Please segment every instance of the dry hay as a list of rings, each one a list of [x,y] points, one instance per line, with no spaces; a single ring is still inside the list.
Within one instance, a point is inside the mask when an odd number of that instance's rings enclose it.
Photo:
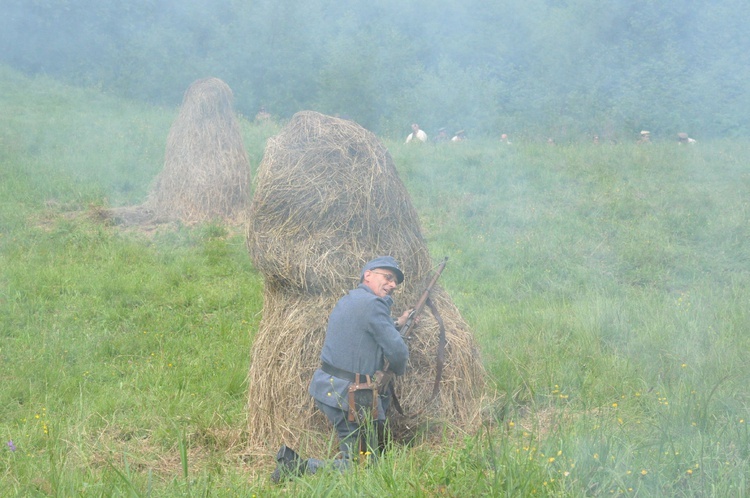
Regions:
[[[171,446],[156,441],[152,431],[141,428],[135,429],[119,426],[107,425],[84,440],[78,451],[68,456],[68,462],[74,465],[83,465],[95,469],[111,468],[113,463],[121,468],[127,465],[134,473],[144,475],[148,473],[156,481],[164,483],[171,482],[182,470],[183,458],[177,441]],[[188,425],[182,434],[185,444],[186,455],[191,471],[197,474],[207,473],[215,469],[217,465],[235,468],[239,465],[246,467],[241,470],[253,479],[259,477],[260,462],[249,457],[245,452],[245,434],[243,430],[223,424],[219,425],[212,421],[211,426],[198,428],[193,424]]]
[[[140,205],[116,207],[102,210],[101,216],[101,220],[105,222],[110,222],[116,225],[141,227],[146,226],[151,226],[168,220],[158,220],[155,215],[154,211],[145,203]]]
[[[180,112],[169,132],[166,149],[164,168],[156,180],[145,205],[135,214],[161,220],[191,223],[221,220],[230,223],[244,222],[249,202],[250,180],[250,165],[238,122],[233,111],[233,94],[228,85],[218,78],[204,78],[196,81],[186,90]]]
[[[365,262],[379,255],[393,255],[400,263],[407,278],[395,297],[394,316],[415,304],[434,268],[421,231],[419,219],[388,151],[373,134],[352,122],[309,111],[297,113],[279,135],[269,140],[256,180],[255,195],[250,209],[247,243],[254,265],[265,277],[264,313],[254,340],[249,378],[249,431],[252,448],[265,453],[282,442],[297,446],[301,441],[329,442],[330,425],[316,409],[307,391],[312,372],[317,368],[328,316],[339,297],[357,285],[360,270]],[[448,343],[439,398],[429,402],[435,377],[438,326],[427,310],[414,330],[415,339],[410,342],[410,373],[397,381],[396,390],[407,414],[419,413],[418,417],[400,417],[391,409],[394,432],[404,437],[428,421],[446,421],[458,429],[471,429],[478,420],[480,395],[483,389],[483,372],[472,333],[448,295],[437,285],[433,297],[445,325]]]

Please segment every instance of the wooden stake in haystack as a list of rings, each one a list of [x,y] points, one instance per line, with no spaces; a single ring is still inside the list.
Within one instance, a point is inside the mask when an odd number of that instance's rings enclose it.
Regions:
[[[302,437],[322,433],[326,442],[332,431],[325,417],[318,413],[307,391],[312,373],[317,368],[329,314],[340,297],[358,284],[359,272],[365,262],[381,254],[397,258],[407,278],[395,297],[394,313],[395,317],[416,303],[434,268],[421,232],[419,219],[388,151],[373,134],[353,122],[308,111],[296,113],[280,134],[269,140],[257,175],[255,192],[250,211],[246,244],[255,267],[266,277],[263,316],[253,346],[249,378],[249,430],[252,446],[263,453],[283,442],[297,447]],[[395,384],[405,413],[419,413],[419,421],[391,416],[396,435],[429,420],[443,420],[459,428],[468,428],[477,422],[484,374],[470,330],[446,292],[437,284],[430,296],[445,324],[447,347],[439,397],[432,399],[438,340],[438,323],[425,313],[411,334],[409,372]]]
[[[145,204],[156,220],[190,223],[218,220],[231,223],[244,222],[249,203],[250,181],[250,168],[238,121],[233,111],[233,94],[228,85],[218,78],[204,78],[196,81],[186,90],[180,112],[170,130],[166,148],[164,169],[157,178]]]

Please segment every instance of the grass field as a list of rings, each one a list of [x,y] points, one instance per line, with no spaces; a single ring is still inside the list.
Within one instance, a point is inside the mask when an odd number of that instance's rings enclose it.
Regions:
[[[486,427],[459,440],[397,447],[374,468],[302,478],[276,488],[269,483],[272,455],[262,459],[246,454],[246,383],[252,340],[262,312],[262,279],[249,262],[242,235],[218,224],[146,231],[109,226],[97,216],[102,207],[140,204],[162,165],[167,133],[178,109],[154,108],[0,69],[0,358],[0,495],[7,496],[717,496],[750,497],[750,370],[746,364],[750,341],[750,141],[713,141],[694,144],[570,144],[467,142],[442,146],[406,147],[399,140],[385,141],[417,208],[433,258],[451,257],[441,281],[475,332],[497,402],[487,408]],[[242,123],[253,168],[257,168],[266,139],[280,128]]]

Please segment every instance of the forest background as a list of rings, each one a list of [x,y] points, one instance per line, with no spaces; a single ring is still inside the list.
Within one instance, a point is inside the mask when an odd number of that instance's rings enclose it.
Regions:
[[[450,2],[230,2],[3,0],[0,4],[0,468],[0,494],[20,496],[724,496],[750,496],[750,396],[746,353],[750,348],[750,190],[748,8],[742,1],[529,1],[504,5]],[[268,483],[274,455],[247,454],[247,374],[250,348],[261,316],[263,281],[248,259],[244,238],[214,224],[143,234],[124,231],[101,220],[104,208],[140,204],[164,163],[164,144],[187,85],[208,75],[224,79],[234,91],[254,177],[266,143],[293,113],[304,108],[348,116],[380,134],[418,211],[432,255],[450,255],[450,266],[441,281],[476,334],[489,384],[500,396],[481,431],[453,443],[399,446],[373,471],[307,477],[276,488]],[[415,119],[432,135],[438,127],[465,128],[472,140],[462,145],[406,146],[402,140]],[[641,128],[652,131],[655,143],[646,148],[632,143]],[[673,143],[677,131],[689,132],[700,142],[690,147]],[[263,104],[278,119],[253,124],[252,117]],[[500,132],[512,134],[513,147],[497,143]],[[561,143],[557,148],[543,144],[550,134]],[[596,145],[586,135],[595,133],[607,139]]]
[[[282,121],[303,108],[349,117],[382,136],[403,137],[416,120],[431,136],[441,127],[466,129],[469,137],[496,137],[503,133],[531,138],[555,137],[557,141],[576,141],[595,134],[607,140],[630,140],[642,129],[650,130],[655,138],[686,132],[699,139],[747,135],[750,125],[746,110],[750,108],[750,7],[745,0],[698,1],[694,0],[528,0],[521,2],[484,2],[477,0],[342,2],[327,0],[240,1],[232,0],[139,0],[108,2],[93,0],[7,0],[0,4],[0,61],[29,74],[43,73],[80,86],[94,87],[114,95],[169,106],[178,105],[187,86],[196,79],[212,76],[225,80],[234,91],[239,112],[252,117],[262,105]]]

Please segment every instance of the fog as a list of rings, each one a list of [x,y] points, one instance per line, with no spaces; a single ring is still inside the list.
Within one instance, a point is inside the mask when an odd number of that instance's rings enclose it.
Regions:
[[[512,2],[450,1],[435,2],[419,1],[338,2],[330,1],[135,0],[130,2],[4,0],[0,6],[0,62],[31,74],[46,74],[77,85],[97,87],[110,94],[171,106],[178,105],[187,86],[197,79],[215,75],[232,87],[239,111],[252,117],[261,105],[282,120],[303,109],[348,116],[381,135],[405,136],[415,120],[431,135],[440,127],[466,130],[470,136],[499,136],[500,132],[568,138],[586,134],[614,137],[647,129],[657,136],[685,131],[698,138],[744,136],[749,130],[750,82],[750,8],[745,0],[702,2],[690,0],[528,0]]]
[[[493,451],[454,451],[436,464],[446,481],[440,492],[461,488],[465,476],[498,481],[500,475],[543,477],[562,462],[580,462],[570,480],[590,495],[608,494],[597,482],[637,482],[634,495],[706,494],[723,483],[746,490],[748,459],[746,338],[749,250],[747,141],[708,141],[750,133],[750,2],[746,0],[520,0],[513,2],[390,0],[335,2],[331,0],[0,0],[0,65],[164,108],[134,112],[143,123],[128,123],[103,112],[86,130],[102,124],[102,134],[80,141],[52,136],[54,127],[73,127],[40,103],[26,148],[13,143],[20,130],[5,140],[24,154],[13,175],[50,177],[47,182],[31,183],[46,208],[17,223],[33,225],[2,240],[22,268],[3,296],[19,334],[51,339],[41,359],[57,355],[74,383],[87,364],[83,357],[76,366],[56,352],[64,332],[98,338],[77,342],[81,348],[105,344],[107,362],[116,352],[132,373],[130,356],[115,351],[104,332],[141,334],[138,319],[168,328],[172,310],[205,329],[207,315],[228,324],[237,316],[219,314],[235,302],[170,308],[170,299],[187,302],[199,291],[190,270],[183,286],[180,266],[223,259],[225,238],[207,234],[205,248],[187,233],[164,238],[167,250],[183,242],[200,252],[200,262],[182,258],[181,251],[145,262],[129,281],[100,284],[139,256],[134,247],[98,256],[83,250],[80,261],[67,254],[88,243],[111,246],[109,236],[88,222],[72,225],[73,209],[96,194],[86,214],[96,214],[100,203],[117,208],[143,201],[146,184],[161,167],[169,121],[191,82],[211,76],[221,78],[233,89],[237,111],[252,119],[262,106],[281,122],[306,109],[350,117],[382,137],[404,140],[416,121],[432,137],[444,126],[450,135],[463,128],[471,139],[510,134],[515,147],[393,147],[402,176],[408,179],[432,249],[451,256],[444,279],[455,289],[456,306],[480,332],[490,380],[507,396],[497,418],[549,416],[550,433],[542,426],[531,429],[561,448],[537,463],[492,461],[492,473],[481,466]],[[172,295],[132,316],[114,309],[79,327],[80,304],[87,296],[118,295],[117,306],[145,302],[165,286],[141,289],[135,280],[163,262]],[[81,458],[97,463],[112,447],[65,431],[97,435],[100,418],[77,413],[71,423],[57,419],[54,438],[44,437],[40,452],[57,454],[70,440]],[[525,147],[531,141],[635,141],[641,129],[650,131],[653,140],[674,140],[681,131],[698,140],[697,146]],[[33,399],[23,407],[12,398],[8,428],[35,409]],[[85,465],[64,480],[79,487],[99,474]],[[65,174],[72,172],[97,188],[95,194],[71,189]],[[48,375],[16,376],[46,397]],[[14,359],[37,354],[32,348],[6,352],[3,364],[15,369]],[[224,335],[258,329],[254,317],[221,331]],[[527,430],[520,425],[499,443],[499,455]],[[41,203],[12,199],[22,216]],[[19,452],[11,463],[45,470]],[[172,450],[156,443],[147,445],[157,458]],[[222,468],[215,490],[235,477]],[[210,273],[227,289],[224,266]],[[215,475],[193,469],[198,485]],[[158,420],[143,433],[165,433]],[[252,167],[258,167],[261,150],[256,140]],[[138,426],[143,417],[111,424]],[[116,462],[103,470],[122,476]],[[185,416],[185,435],[196,427]],[[223,441],[205,446],[214,454]],[[180,344],[184,326],[171,344]],[[21,181],[8,173],[11,186]]]

